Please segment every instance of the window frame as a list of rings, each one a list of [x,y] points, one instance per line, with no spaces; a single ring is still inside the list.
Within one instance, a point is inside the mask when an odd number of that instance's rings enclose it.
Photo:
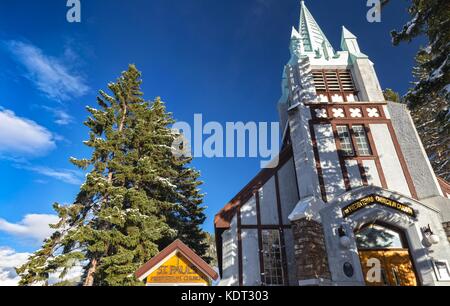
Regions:
[[[261,280],[263,285],[268,286],[283,286],[287,285],[285,279],[286,274],[284,260],[282,247],[283,249],[281,233],[279,229],[266,229],[262,228],[260,234],[261,232],[262,249],[261,249],[264,271],[261,271]],[[265,241],[266,233],[276,233],[276,240],[278,240],[278,250],[275,255],[269,254],[268,260],[265,246],[269,244],[273,244],[274,241],[271,240],[267,242]],[[274,268],[273,263],[280,265]],[[275,271],[275,275],[271,274]],[[270,277],[270,283],[268,281]],[[272,260],[275,258],[275,261]],[[273,236],[270,237],[273,238]]]
[[[337,140],[339,141],[339,150],[343,156],[344,157],[352,157],[356,156],[356,152],[351,131],[351,127],[349,125],[343,124],[341,125],[336,125]],[[349,142],[347,143],[343,143],[343,139],[341,138],[339,129],[341,128],[345,128],[348,135],[345,139]],[[350,153],[344,149],[343,150],[343,145],[348,146],[346,145],[350,146],[351,152],[352,153]]]
[[[351,132],[353,135],[353,145],[356,155],[357,156],[364,157],[368,157],[373,156],[373,148],[371,147],[366,127],[362,124],[353,124],[351,127]],[[360,128],[363,135],[357,135],[357,132],[355,131],[355,127]],[[363,138],[365,143],[362,143],[357,140],[362,140]],[[362,152],[363,151],[367,150],[367,154]],[[367,149],[362,147],[367,146]]]
[[[367,224],[360,228],[355,233],[355,239],[357,246],[358,250],[366,251],[371,250],[401,250],[408,249],[408,245],[405,239],[403,231],[400,229],[395,228],[391,226],[387,226],[381,223],[376,222],[372,224]],[[362,235],[364,231],[373,229],[375,231],[388,233],[386,235],[392,235],[394,241],[399,243],[401,245],[387,246],[363,246],[359,245],[359,236],[368,236],[366,235]]]
[[[354,124],[346,123],[336,124],[335,123],[334,127],[336,135],[336,140],[338,149],[340,156],[345,159],[360,158],[364,158],[371,159],[375,157],[375,153],[372,142],[370,138],[370,130],[365,124],[359,123]],[[342,141],[339,135],[339,127],[346,127],[350,135],[350,141],[353,152],[351,155],[345,153],[345,152],[342,148]],[[357,135],[355,134],[354,127],[362,127],[365,134],[365,139],[367,146],[368,154],[361,153],[361,150],[359,144]]]
[[[388,230],[394,232],[399,235],[400,241],[402,245],[402,248],[387,248],[389,250],[404,250],[408,249],[409,251],[409,243],[405,234],[404,230],[402,230],[402,229],[382,221],[377,220],[377,221],[366,223],[361,226],[357,228],[356,227],[354,231],[355,239],[358,234],[358,233],[369,227],[374,227],[383,228]],[[358,249],[361,250],[377,250],[377,248],[369,248],[367,249],[363,248]]]

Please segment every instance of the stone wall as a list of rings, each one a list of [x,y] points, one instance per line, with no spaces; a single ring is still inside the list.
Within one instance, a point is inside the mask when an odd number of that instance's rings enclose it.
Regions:
[[[292,223],[293,227],[297,276],[299,282],[307,280],[331,280],[331,274],[329,269],[323,229],[321,224],[312,220],[301,219]]]

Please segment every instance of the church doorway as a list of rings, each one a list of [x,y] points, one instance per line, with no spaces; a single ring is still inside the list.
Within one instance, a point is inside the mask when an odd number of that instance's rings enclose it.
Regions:
[[[355,234],[360,259],[365,280],[368,286],[417,286],[418,284],[408,245],[403,232],[395,228],[382,224],[377,223],[366,225],[359,229]]]

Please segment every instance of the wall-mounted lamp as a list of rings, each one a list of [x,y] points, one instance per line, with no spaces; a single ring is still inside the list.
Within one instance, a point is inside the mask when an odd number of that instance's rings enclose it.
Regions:
[[[341,225],[338,230],[338,233],[340,241],[341,246],[345,248],[349,248],[351,243],[351,241],[349,237],[347,235],[345,230],[343,226]]]
[[[429,227],[423,227],[422,230],[423,233],[425,238],[429,243],[431,245],[435,245],[439,243],[440,241],[439,237],[433,232],[430,225],[427,226]]]

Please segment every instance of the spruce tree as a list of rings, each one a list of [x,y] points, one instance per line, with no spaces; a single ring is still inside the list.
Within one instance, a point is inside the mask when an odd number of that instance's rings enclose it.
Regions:
[[[414,90],[409,98],[410,103],[420,103],[421,95],[432,93],[438,94],[442,96],[448,96],[450,89],[450,2],[446,0],[411,0],[411,4],[408,11],[412,18],[408,23],[404,25],[401,31],[393,31],[392,34],[394,46],[404,42],[409,42],[420,36],[425,36],[428,40],[428,45],[420,50],[418,54],[418,63],[426,74],[417,79]]]
[[[90,129],[89,138],[84,144],[93,150],[91,157],[86,159],[71,158],[71,162],[79,168],[89,171],[74,204],[68,206],[54,205],[61,220],[53,227],[57,230],[44,244],[43,248],[30,257],[29,261],[17,270],[21,278],[21,285],[44,284],[51,273],[58,273],[61,278],[75,265],[80,263],[84,265],[83,285],[141,285],[133,276],[138,267],[161,251],[161,241],[172,241],[185,230],[180,226],[188,220],[196,220],[190,224],[199,231],[198,235],[202,235],[199,225],[204,219],[201,203],[202,199],[198,190],[197,172],[188,167],[189,160],[178,160],[172,153],[172,144],[178,135],[170,129],[173,119],[159,98],[152,103],[145,101],[141,89],[141,75],[134,65],[130,65],[117,81],[108,85],[111,95],[101,90],[97,101],[101,109],[87,108],[91,115],[84,124]],[[189,244],[191,237],[186,235],[185,242]],[[186,216],[177,212],[186,210]]]
[[[390,101],[399,103],[401,102],[401,98],[399,93],[389,88],[388,88],[384,90],[383,93],[386,100],[386,101]]]
[[[175,164],[175,168],[177,171],[177,175],[174,179],[174,183],[177,187],[176,197],[171,200],[175,203],[173,208],[167,212],[167,221],[170,227],[177,231],[177,237],[183,241],[188,246],[207,261],[210,261],[211,258],[206,255],[209,246],[206,240],[206,233],[202,230],[201,226],[204,222],[206,218],[204,211],[205,207],[201,206],[203,200],[203,196],[200,192],[199,187],[202,183],[199,179],[200,173],[192,168],[186,167],[190,162],[192,158],[179,158]],[[166,240],[162,242],[163,246],[171,242]]]

